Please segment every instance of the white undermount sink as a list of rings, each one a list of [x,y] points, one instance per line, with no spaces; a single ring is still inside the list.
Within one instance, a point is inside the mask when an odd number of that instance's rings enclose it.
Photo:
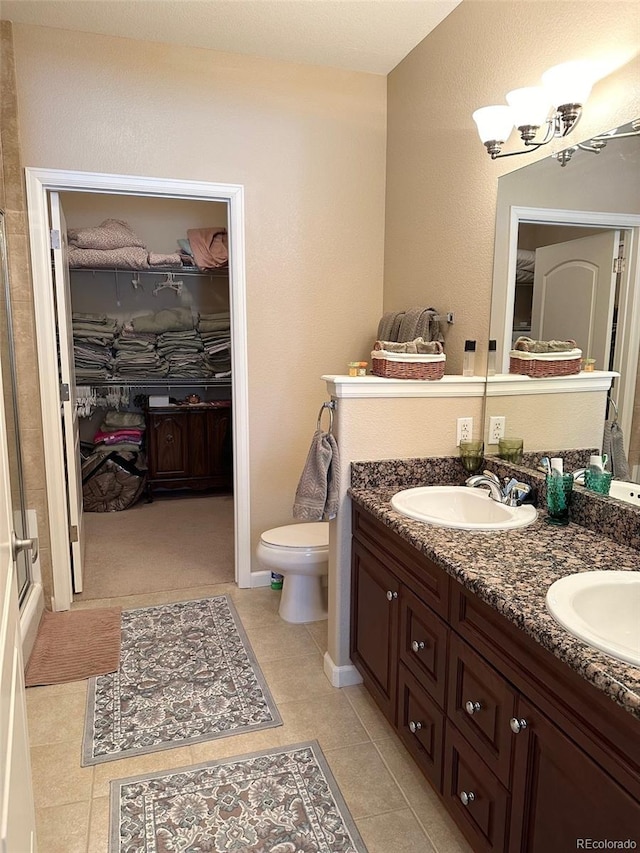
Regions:
[[[640,484],[626,481],[611,480],[609,495],[615,498],[640,507]]]
[[[396,493],[390,501],[395,510],[413,519],[444,527],[478,531],[497,531],[514,529],[527,526],[535,520],[537,513],[533,505],[525,505],[518,507],[510,507],[492,499],[487,489],[462,486],[426,486],[407,489]]]
[[[611,570],[584,572],[563,577],[552,584],[547,591],[546,600],[547,608],[556,621],[568,631],[590,645],[619,659],[635,665],[640,665],[640,572]]]

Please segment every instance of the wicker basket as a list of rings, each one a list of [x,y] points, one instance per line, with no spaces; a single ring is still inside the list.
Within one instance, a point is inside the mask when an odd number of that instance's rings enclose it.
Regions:
[[[371,352],[372,362],[372,373],[377,376],[396,379],[423,380],[437,380],[442,378],[444,374],[446,355],[442,353],[433,355],[429,354],[397,353],[380,350]]]
[[[535,378],[565,376],[580,373],[582,351],[577,348],[566,352],[533,353],[517,350],[510,350],[510,358],[509,373],[526,375]]]

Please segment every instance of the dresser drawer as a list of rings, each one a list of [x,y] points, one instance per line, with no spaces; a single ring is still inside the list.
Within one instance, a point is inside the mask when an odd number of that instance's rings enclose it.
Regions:
[[[421,685],[442,708],[445,704],[447,668],[447,649],[449,630],[446,624],[428,607],[419,600],[416,596],[403,586],[400,593],[400,659],[418,680]]]
[[[501,853],[507,848],[507,825],[510,803],[509,793],[474,751],[453,725],[447,720],[444,765],[444,801],[459,826],[470,842],[475,853]]]
[[[509,787],[513,736],[509,723],[515,712],[516,695],[512,686],[452,631],[450,639],[450,665],[448,677],[448,696],[447,709],[449,717],[492,771],[505,786]]]
[[[442,777],[445,719],[444,714],[405,666],[400,662],[398,677],[398,711],[397,728],[399,736],[421,769],[438,792],[442,792]]]

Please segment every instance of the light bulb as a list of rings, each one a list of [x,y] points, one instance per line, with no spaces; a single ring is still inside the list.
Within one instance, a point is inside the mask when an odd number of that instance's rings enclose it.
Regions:
[[[505,96],[511,110],[513,123],[516,128],[527,127],[525,126],[540,127],[545,123],[552,106],[547,91],[541,87],[523,87],[510,92]]]
[[[542,75],[542,83],[553,105],[557,107],[569,104],[578,104],[583,106],[589,97],[593,84],[593,68],[589,62],[577,60],[564,63],[553,67]]]
[[[478,133],[483,143],[494,141],[501,142],[506,142],[512,132],[513,126],[512,114],[509,107],[505,105],[495,105],[480,108],[474,112],[472,116],[477,126]]]

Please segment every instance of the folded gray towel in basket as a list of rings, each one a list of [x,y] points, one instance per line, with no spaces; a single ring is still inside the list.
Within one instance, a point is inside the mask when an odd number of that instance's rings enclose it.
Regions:
[[[293,509],[293,518],[310,521],[330,520],[337,515],[339,500],[339,454],[337,444],[332,434],[316,429],[295,495]]]

